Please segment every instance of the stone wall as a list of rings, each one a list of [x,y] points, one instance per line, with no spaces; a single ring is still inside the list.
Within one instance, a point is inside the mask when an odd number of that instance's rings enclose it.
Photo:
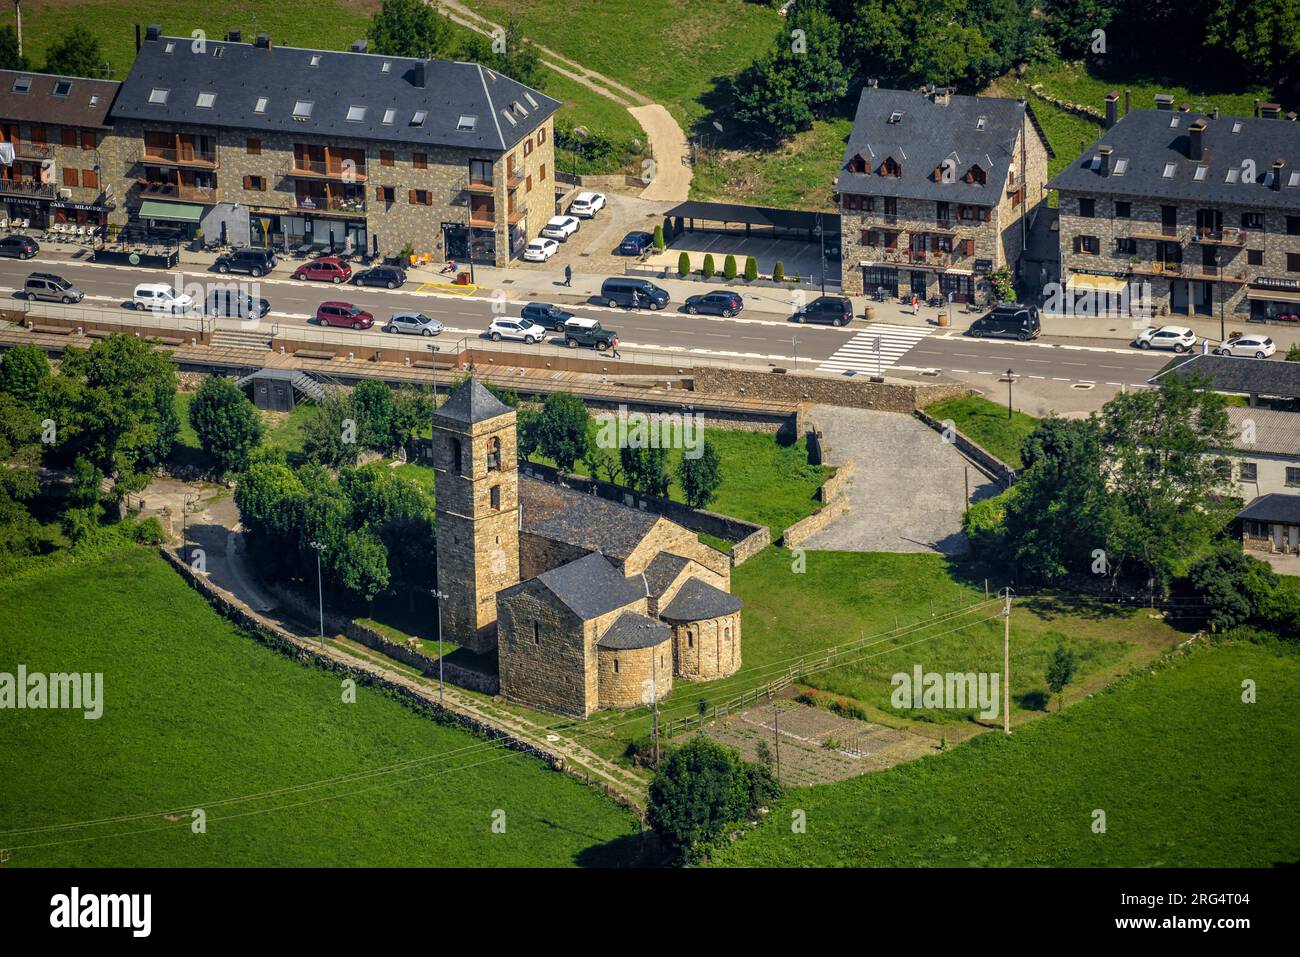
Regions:
[[[501,695],[538,709],[584,718],[597,707],[596,694],[588,695],[587,663],[582,638],[582,622],[536,580],[530,580],[499,594],[497,648]]]
[[[652,686],[656,697],[660,702],[671,692],[674,667],[671,641],[666,639],[652,647],[628,649],[597,648],[599,683],[599,703],[601,708],[630,709],[650,704]]]
[[[674,664],[677,676],[685,680],[712,680],[734,674],[742,666],[741,623],[742,613],[738,612],[721,618],[673,625]]]
[[[825,506],[786,529],[782,539],[782,545],[787,548],[801,547],[807,540],[849,512],[850,504],[848,497],[844,497],[833,503]]]
[[[946,399],[964,396],[969,390],[961,383],[943,382],[928,383],[897,380],[875,383],[863,378],[850,380],[839,377],[782,374],[742,368],[698,367],[694,377],[696,391],[705,394],[741,395],[753,399],[816,403],[910,414],[915,408]]]
[[[1016,474],[1014,469],[967,437],[954,427],[950,428],[918,408],[914,414],[924,423],[936,431],[950,438],[956,448],[990,478],[1000,483],[1004,489],[1014,483]]]
[[[835,470],[834,474],[819,487],[817,497],[820,502],[828,504],[845,495],[855,473],[855,464],[850,460],[833,466]]]

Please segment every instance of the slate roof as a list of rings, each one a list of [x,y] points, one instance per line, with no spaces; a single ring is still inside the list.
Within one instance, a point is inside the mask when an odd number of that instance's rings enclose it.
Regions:
[[[118,81],[69,77],[0,69],[0,119],[61,126],[105,129],[109,127],[108,114],[121,85]],[[15,86],[21,77],[31,82],[26,93],[15,92]],[[61,81],[70,84],[66,95],[56,96],[54,90]]]
[[[599,647],[615,650],[629,650],[655,646],[669,639],[672,631],[668,625],[634,612],[625,612],[617,618],[597,641]]]
[[[521,477],[519,484],[519,498],[523,513],[522,528],[527,532],[603,554],[621,563],[637,548],[660,519],[657,515],[617,504],[592,495],[586,495],[542,481]],[[638,579],[636,586],[640,594],[641,585]]]
[[[1198,374],[1208,377],[1214,391],[1296,398],[1300,396],[1300,363],[1275,360],[1261,360],[1250,358],[1200,354],[1173,360],[1147,382],[1153,385],[1159,385],[1163,376],[1174,375]]]
[[[950,94],[947,105],[939,105],[925,92],[882,89],[868,86],[862,92],[836,187],[842,193],[956,202],[974,205],[993,206],[1000,200],[1011,164],[1017,135],[1026,116],[1035,130],[1038,125],[1025,101]],[[958,179],[954,182],[937,182],[933,174],[951,155]],[[963,178],[968,169],[976,163],[988,174],[986,186],[965,182]],[[877,175],[880,165],[891,155],[902,167],[901,177]],[[849,172],[848,163],[860,154],[874,172],[869,174]],[[902,115],[898,123],[889,122],[895,113]]]
[[[666,552],[660,552],[646,567],[644,573],[651,597],[657,597],[663,594],[686,566],[690,564],[690,560],[677,555]]]
[[[461,424],[475,424],[513,411],[476,380],[470,379],[464,384],[441,406],[434,411],[434,417],[446,419]]]
[[[559,101],[476,64],[291,47],[208,40],[204,52],[194,52],[192,38],[162,36],[144,41],[113,108],[113,118],[233,128],[241,130],[353,138],[504,152],[531,133],[561,106]],[[298,101],[312,103],[310,117],[296,119],[293,112]],[[210,109],[196,106],[200,92],[216,94]],[[152,90],[167,90],[166,103],[150,102]],[[416,85],[417,67],[423,63],[427,77],[424,87]],[[473,129],[459,130],[461,116],[475,118]],[[366,108],[358,120],[347,119],[353,106]],[[415,111],[428,111],[422,126],[414,124]],[[260,97],[268,99],[263,113],[254,109]],[[383,123],[387,109],[395,110],[390,124]]]
[[[1238,518],[1258,521],[1300,525],[1300,494],[1270,493],[1255,499],[1237,514]]]
[[[535,578],[581,619],[590,620],[644,598],[640,583],[624,578],[604,556],[593,553],[539,575]]]
[[[1233,204],[1300,211],[1300,124],[1284,120],[1221,115],[1218,119],[1199,113],[1134,108],[1048,183],[1050,188],[1070,192],[1167,200],[1180,203]],[[1190,160],[1188,127],[1199,118],[1204,121],[1202,162]],[[1090,168],[1100,145],[1112,146],[1109,176]],[[1271,189],[1273,160],[1284,159],[1280,190]],[[1255,182],[1243,183],[1241,171],[1245,160],[1253,162]],[[1122,159],[1128,163],[1122,176],[1112,172]],[[1207,166],[1203,179],[1195,179],[1197,167]],[[1166,164],[1174,164],[1173,176],[1164,177]]]
[[[1271,409],[1229,407],[1227,411],[1234,436],[1234,448],[1241,452],[1271,454],[1296,457],[1300,458],[1300,412],[1289,412]],[[1249,443],[1243,441],[1244,428],[1247,421],[1253,423],[1254,441]]]
[[[660,609],[660,617],[674,622],[685,622],[711,619],[735,613],[743,607],[743,602],[737,597],[695,578],[691,578],[684,583],[668,607]]]

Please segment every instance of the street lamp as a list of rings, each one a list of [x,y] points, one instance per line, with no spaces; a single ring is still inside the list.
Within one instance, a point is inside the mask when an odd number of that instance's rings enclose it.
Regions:
[[[437,627],[438,649],[439,681],[439,704],[443,706],[444,690],[443,661],[442,625],[441,616],[441,602],[447,599],[447,594],[438,590],[437,588],[432,588],[429,593],[434,597],[437,608]]]
[[[816,231],[818,236],[820,256],[820,275],[821,293],[824,297],[826,293],[825,280],[825,241],[823,229],[823,217],[821,212],[817,212]]]
[[[318,583],[319,621],[319,636],[322,647],[324,647],[323,630],[323,590],[321,572],[321,553],[324,546],[319,541],[312,540],[309,544],[312,549],[316,551],[317,559]]]
[[[1211,287],[1216,290],[1219,300],[1220,328],[1220,345],[1224,342],[1226,333],[1225,328],[1223,283],[1222,282],[1222,267],[1223,251],[1221,246],[1216,246],[1215,250],[1217,279],[1221,280]]]
[[[1014,375],[1013,370],[1009,368],[1006,373],[1008,385],[1008,418],[1009,422],[1013,418],[1012,399],[1012,386],[1014,379]]]
[[[431,367],[433,390],[433,395],[434,407],[437,408],[437,393],[436,370],[436,355],[440,350],[439,346],[432,344],[428,344],[427,347],[430,351],[431,355]]]
[[[186,563],[189,561],[188,554],[187,523],[188,512],[191,507],[197,500],[197,495],[187,495],[184,498],[182,508],[182,546],[181,553],[182,561]]]
[[[792,346],[794,353],[794,370],[797,375],[799,371],[799,364],[797,348],[798,348],[799,340],[797,336],[792,337]]]

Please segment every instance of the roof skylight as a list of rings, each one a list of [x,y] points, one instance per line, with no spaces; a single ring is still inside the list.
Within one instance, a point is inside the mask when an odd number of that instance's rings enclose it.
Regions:
[[[351,105],[348,109],[346,119],[351,122],[360,122],[364,120],[367,110],[366,106]]]
[[[269,100],[267,97],[258,97],[255,104],[254,111],[256,113],[262,114],[266,112]]]
[[[296,101],[293,110],[293,117],[307,118],[311,116],[314,104],[312,101]]]
[[[476,126],[477,117],[469,115],[461,115],[458,120],[457,131],[473,131]]]
[[[1176,163],[1170,162],[1165,164],[1164,169],[1162,174],[1163,178],[1171,178],[1174,176],[1176,169]]]
[[[209,109],[213,107],[216,99],[216,93],[212,92],[200,92],[197,97],[196,102],[196,107],[201,108]]]
[[[158,88],[153,88],[149,95],[149,103],[153,104],[162,105],[166,104],[169,94],[169,90]]]

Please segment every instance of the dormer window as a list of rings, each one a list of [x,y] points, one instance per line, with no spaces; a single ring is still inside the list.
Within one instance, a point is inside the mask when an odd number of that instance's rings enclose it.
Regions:
[[[1176,170],[1176,163],[1170,162],[1165,164],[1162,174],[1163,178],[1173,178]]]
[[[869,168],[865,159],[859,154],[855,154],[849,161],[847,168],[850,172],[860,174],[865,174],[869,172]]]
[[[315,54],[310,57],[310,61],[309,65],[312,67],[318,67],[321,61],[321,57],[319,54]]]
[[[1171,118],[1169,125],[1172,128],[1177,128],[1179,125],[1179,117],[1176,115]]]
[[[1242,123],[1238,121],[1233,123],[1231,130],[1232,134],[1239,134],[1242,129]]]
[[[887,122],[890,124],[900,124],[903,117],[902,112],[898,111],[893,111],[890,115]]]
[[[476,127],[476,116],[462,115],[458,118],[457,131],[473,131]]]
[[[255,104],[254,113],[263,114],[266,112],[269,101],[267,97],[258,97]]]
[[[12,88],[12,92],[18,94],[26,94],[30,89],[32,81],[32,77],[28,76],[21,76],[15,79]]]
[[[382,121],[383,125],[391,125],[395,122],[396,110],[391,108],[385,110]]]
[[[901,176],[901,167],[899,163],[891,157],[887,157],[881,164],[879,172],[880,176],[888,176],[897,177]]]
[[[310,101],[296,101],[293,111],[293,117],[305,119],[311,116],[314,104]]]
[[[175,42],[170,41],[165,44],[164,50],[165,54],[173,54],[175,47]]]
[[[966,183],[974,185],[987,185],[987,172],[977,164],[970,167],[965,176]]]
[[[214,49],[213,54],[214,58],[220,58],[224,56],[225,46],[217,45]]]
[[[386,74],[390,73],[391,69],[391,61],[384,61],[381,66],[381,73]]]
[[[977,120],[976,127],[977,131],[985,131],[986,127],[987,117],[981,115]]]
[[[1208,167],[1204,165],[1199,165],[1194,172],[1194,180],[1199,181],[1205,180],[1207,175]]]
[[[1121,176],[1125,174],[1129,162],[1127,158],[1120,158],[1115,161],[1114,167],[1112,173],[1113,176]]]

